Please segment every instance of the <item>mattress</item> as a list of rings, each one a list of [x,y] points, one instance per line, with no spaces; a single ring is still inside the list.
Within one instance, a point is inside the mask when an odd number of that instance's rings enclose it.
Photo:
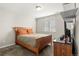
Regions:
[[[32,47],[36,47],[36,41],[37,39],[43,37],[51,35],[49,34],[27,34],[25,35],[18,35],[17,38],[19,40],[26,44],[30,44]]]

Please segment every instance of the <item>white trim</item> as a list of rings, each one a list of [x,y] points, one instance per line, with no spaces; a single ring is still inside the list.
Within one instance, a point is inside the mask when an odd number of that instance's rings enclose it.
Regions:
[[[10,46],[15,45],[15,43],[7,45],[0,47],[0,48],[4,48]]]

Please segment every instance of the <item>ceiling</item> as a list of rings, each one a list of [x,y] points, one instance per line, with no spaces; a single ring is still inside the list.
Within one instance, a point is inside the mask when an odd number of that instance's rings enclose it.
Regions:
[[[11,12],[18,14],[29,14],[27,15],[31,14],[36,17],[40,17],[52,14],[56,14],[55,13],[63,11],[63,5],[60,3],[0,3],[0,11],[4,11]],[[35,6],[37,6],[38,5],[42,7],[42,10],[38,11],[36,10]]]

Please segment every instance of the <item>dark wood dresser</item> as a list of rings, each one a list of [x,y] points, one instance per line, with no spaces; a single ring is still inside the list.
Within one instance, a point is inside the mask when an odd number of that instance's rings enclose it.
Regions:
[[[72,44],[67,43],[55,42],[54,43],[54,56],[72,56]]]

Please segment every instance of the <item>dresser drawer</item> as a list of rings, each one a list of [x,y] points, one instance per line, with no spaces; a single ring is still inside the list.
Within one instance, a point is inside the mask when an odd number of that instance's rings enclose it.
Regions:
[[[54,55],[57,56],[71,56],[72,54],[72,46],[68,44],[60,43],[57,42],[57,44],[55,41],[54,46]]]

